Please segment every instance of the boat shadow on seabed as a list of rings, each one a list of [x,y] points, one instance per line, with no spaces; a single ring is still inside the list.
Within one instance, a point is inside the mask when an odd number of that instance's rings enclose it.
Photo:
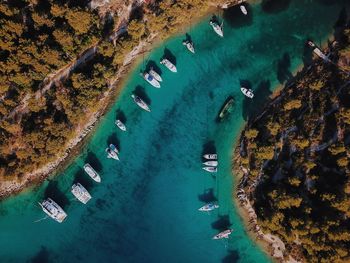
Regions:
[[[198,195],[199,202],[200,201],[206,203],[216,202],[217,200],[217,199],[214,194],[214,189],[212,188],[208,188],[210,189],[206,189],[203,193]]]
[[[176,64],[176,58],[174,54],[167,48],[165,48],[164,51],[163,58],[165,58],[169,60],[170,62],[176,66],[177,62]]]
[[[228,255],[224,257],[221,261],[223,263],[233,263],[238,262],[240,261],[240,257],[239,252],[238,252],[234,250],[229,250],[228,253]]]
[[[127,122],[127,118],[125,114],[122,110],[118,109],[116,111],[116,118],[114,119],[119,119],[122,123],[126,124]]]
[[[157,72],[160,76],[162,75],[162,71],[160,67],[159,67],[155,61],[151,60],[150,59],[147,63],[145,68],[147,72],[152,68],[153,68],[153,70]]]
[[[49,181],[49,183],[46,189],[44,194],[45,198],[49,198],[53,199],[56,203],[64,209],[66,207],[70,205],[70,201],[69,200],[61,190],[59,189],[57,181],[53,180],[51,181]]]
[[[226,230],[232,226],[231,221],[230,223],[229,216],[227,215],[219,215],[218,218],[218,220],[214,221],[211,225],[212,228],[216,230],[219,230],[220,232]]]
[[[223,15],[224,20],[233,28],[240,28],[252,25],[253,23],[253,12],[249,4],[244,4],[244,5],[247,10],[247,15],[244,15],[241,10],[239,5],[233,6],[224,10]]]
[[[74,184],[75,183],[80,183],[86,190],[90,191],[93,187],[93,180],[81,169],[79,169],[75,174]],[[92,163],[90,163],[92,167],[94,167]]]
[[[151,105],[151,99],[150,99],[145,91],[145,88],[139,85],[137,85],[133,93],[134,94],[142,99],[146,104]]]

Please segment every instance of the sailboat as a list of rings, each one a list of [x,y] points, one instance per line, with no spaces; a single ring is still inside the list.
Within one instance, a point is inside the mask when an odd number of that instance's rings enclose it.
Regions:
[[[161,77],[153,68],[152,66],[149,71],[149,74],[159,82],[162,82],[162,78]]]
[[[126,131],[126,126],[125,125],[121,120],[117,119],[115,122],[116,126],[123,131]]]
[[[175,65],[168,60],[168,59],[165,58],[161,60],[160,63],[161,64],[163,65],[167,68],[172,72],[176,73],[177,71],[177,69]]]
[[[217,171],[217,167],[210,166],[206,166],[202,168],[204,169],[202,170],[204,170],[211,173],[216,173]]]
[[[99,174],[95,171],[89,163],[88,163],[83,166],[85,167],[83,167],[85,172],[95,181],[99,183],[101,182],[101,178]]]
[[[151,111],[148,104],[144,102],[141,98],[136,95],[132,94],[131,96],[136,104],[141,108],[146,111],[150,112]]]
[[[63,209],[54,201],[50,198],[47,198],[47,199],[41,202],[39,202],[39,204],[44,212],[53,219],[58,222],[61,223],[64,221],[67,216],[67,215]]]
[[[217,165],[218,167],[218,161],[207,161],[203,163],[203,165],[216,167]]]
[[[213,210],[219,208],[219,205],[213,203],[209,203],[205,205],[198,209],[200,211],[204,212],[208,212]]]
[[[203,157],[204,158],[208,160],[217,160],[217,154],[204,154]]]
[[[184,40],[183,43],[191,53],[195,53],[195,51],[194,46],[192,41],[188,40]]]

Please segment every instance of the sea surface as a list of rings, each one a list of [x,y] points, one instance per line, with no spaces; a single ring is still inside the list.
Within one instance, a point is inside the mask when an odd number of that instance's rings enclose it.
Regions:
[[[304,45],[306,39],[310,38],[320,45],[332,34],[334,25],[343,18],[345,1],[307,0],[284,1],[276,0],[269,6],[258,4],[248,8],[249,15],[244,17],[236,7],[219,14],[219,19],[224,19],[224,39],[217,36],[208,24],[209,17],[196,25],[192,25],[188,32],[195,44],[196,53],[191,55],[182,44],[185,35],[175,36],[152,51],[134,71],[111,110],[102,118],[95,133],[77,158],[60,175],[48,179],[40,186],[0,202],[0,262],[135,262],[200,263],[231,262],[270,262],[267,256],[248,237],[233,203],[233,177],[231,173],[231,164],[234,144],[245,121],[259,112],[274,88],[292,77],[293,72],[302,65],[310,62],[310,52]],[[60,224],[46,217],[37,203],[46,197],[51,197],[64,208],[68,215],[66,221]],[[163,80],[161,89],[153,88],[139,76],[139,71],[151,65],[161,73]],[[215,176],[202,170],[202,154],[207,151],[216,151],[219,157],[218,172]],[[87,205],[80,204],[70,192],[71,184],[80,181],[94,197]],[[216,122],[217,113],[228,96],[235,97],[235,104],[230,115],[222,122]],[[82,167],[88,161],[101,175],[102,181],[99,185],[84,174]],[[106,158],[105,149],[110,142],[120,147],[120,162]],[[150,104],[151,113],[144,111],[134,104],[130,96],[133,92],[140,95]],[[158,63],[164,54],[176,64],[178,72],[174,74]],[[197,210],[206,202],[218,200],[220,208],[210,213],[202,213]],[[227,228],[235,229],[230,238],[226,240],[212,240],[212,236]],[[240,90],[241,83],[252,88],[256,92],[253,100],[245,99]],[[124,120],[128,130],[124,133],[113,124],[117,115]]]

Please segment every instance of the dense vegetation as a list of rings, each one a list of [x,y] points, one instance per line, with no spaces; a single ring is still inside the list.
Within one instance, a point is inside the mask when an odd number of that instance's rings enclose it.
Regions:
[[[318,61],[308,70],[301,74],[291,86],[285,88],[265,109],[264,114],[249,122],[242,134],[242,142],[239,149],[241,157],[238,164],[246,168],[249,172],[244,188],[248,194],[257,214],[259,223],[265,231],[276,234],[284,240],[294,257],[311,262],[343,262],[350,257],[350,176],[349,170],[350,144],[350,82],[349,72],[341,71],[349,69],[350,30],[345,30],[343,37],[344,42],[334,51],[333,58],[337,65]]]
[[[152,33],[164,38],[178,29],[181,24],[188,23],[188,17],[204,14],[209,6],[209,1],[190,0],[168,1],[154,1],[151,5],[135,7],[128,22],[127,32],[118,37],[115,41],[110,42],[110,37],[117,29],[121,13],[108,15],[102,19],[95,10],[89,10],[87,0],[9,0],[0,2],[0,149],[0,180],[20,180],[25,175],[32,172],[60,156],[66,149],[68,141],[78,135],[87,119],[103,107],[101,100],[107,95],[117,71],[121,70],[125,57],[142,41],[147,41]],[[93,46],[97,46],[97,51],[92,54],[93,58],[73,69],[68,75],[46,87],[54,73],[71,65]],[[122,1],[126,7],[131,1]]]

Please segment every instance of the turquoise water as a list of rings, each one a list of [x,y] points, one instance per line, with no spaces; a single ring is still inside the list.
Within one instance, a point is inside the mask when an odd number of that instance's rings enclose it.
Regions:
[[[273,88],[290,77],[291,72],[307,60],[307,54],[304,50],[304,39],[311,38],[320,43],[330,34],[345,0],[330,4],[326,1],[299,1],[276,1],[282,3],[272,9],[262,10],[260,4],[249,9],[250,16],[244,17],[234,10],[225,13],[225,37],[221,40],[208,25],[208,19],[188,30],[196,46],[196,55],[190,54],[181,43],[183,36],[174,37],[152,52],[130,77],[120,97],[110,111],[103,118],[97,130],[82,152],[60,176],[46,180],[41,186],[4,201],[0,205],[0,262],[194,262],[269,262],[268,258],[253,244],[246,234],[232,202],[233,182],[231,172],[232,148],[245,119],[259,112],[260,108]],[[162,88],[158,90],[145,83],[138,74],[143,66],[154,61],[158,62],[166,47],[175,57],[178,73],[174,74],[160,67],[163,79]],[[49,195],[62,206],[68,214],[66,221],[61,225],[49,219],[37,221],[45,216],[36,203]],[[219,171],[216,177],[202,170],[201,157],[204,147],[216,147],[220,160]],[[75,180],[80,181],[92,193],[93,199],[85,206],[75,201],[70,192],[70,187]],[[233,112],[222,124],[214,121],[222,104],[229,95],[234,96],[236,101]],[[99,185],[83,175],[82,167],[87,160],[101,173],[102,181]],[[132,91],[144,95],[145,100],[149,100],[152,112],[148,113],[137,107],[130,98]],[[251,83],[257,97],[252,102],[245,100],[239,90],[240,82]],[[206,200],[217,199],[221,208],[207,215],[196,211]],[[104,150],[111,141],[119,146],[121,162],[107,159]],[[234,232],[228,241],[215,241],[210,238],[226,227],[234,228]],[[115,127],[114,121],[119,110],[125,115],[128,131],[124,133]]]

